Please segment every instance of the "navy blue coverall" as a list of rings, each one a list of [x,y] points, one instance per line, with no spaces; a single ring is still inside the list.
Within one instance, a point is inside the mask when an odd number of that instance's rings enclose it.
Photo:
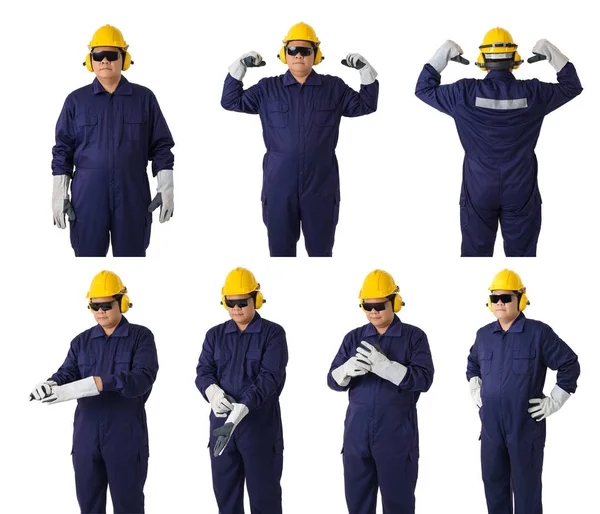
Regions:
[[[465,153],[460,201],[460,219],[462,235],[461,256],[492,256],[499,221],[501,226],[506,256],[535,256],[541,224],[541,199],[537,179],[538,169],[535,149],[544,117],[581,93],[582,88],[573,63],[567,63],[557,75],[558,83],[545,83],[538,80],[517,80],[510,70],[491,70],[483,80],[464,79],[448,85],[440,85],[441,75],[429,64],[425,65],[416,85],[416,95],[424,102],[453,117]]]
[[[349,391],[349,401],[344,428],[343,458],[347,507],[350,514],[375,514],[378,486],[381,491],[384,514],[412,514],[415,510],[415,490],[418,472],[419,440],[416,404],[421,392],[428,391],[433,381],[434,369],[427,336],[421,329],[401,322],[395,315],[394,320],[383,335],[378,334],[375,327],[370,323],[347,333],[331,366],[327,379],[329,387],[336,391]],[[379,345],[383,354],[407,367],[407,373],[399,386],[372,373],[353,378],[346,387],[339,386],[330,373],[356,354],[357,349],[363,340],[373,345]]]
[[[301,224],[308,256],[332,256],[335,231],[338,220],[340,193],[338,164],[335,153],[341,116],[356,117],[376,112],[379,84],[361,85],[359,94],[337,77],[317,74],[313,69],[304,84],[299,84],[289,71],[280,76],[261,79],[257,84],[245,90],[242,83],[228,74],[224,86],[221,104],[227,110],[260,115],[266,151],[263,161],[263,184],[261,197],[263,208],[263,220],[267,228],[271,256],[295,256]]]
[[[505,333],[498,320],[479,329],[468,358],[467,378],[480,377],[482,382],[481,391],[482,406],[479,412],[482,424],[481,439],[481,453],[482,473],[489,514],[513,514],[513,493],[516,514],[542,514],[542,469],[546,432],[546,420],[536,421],[528,411],[530,399],[544,397],[543,391],[547,368],[557,370],[557,385],[568,393],[575,393],[580,369],[577,356],[566,343],[559,338],[548,325],[535,320],[527,319],[522,312]]]
[[[173,170],[174,157],[171,151],[174,141],[154,95],[149,89],[129,82],[123,75],[114,93],[108,93],[96,79],[89,85],[72,92],[67,98],[56,126],[56,144],[53,149],[52,175],[67,174],[73,178],[71,186],[71,199],[77,220],[70,223],[71,243],[76,256],[106,256],[111,241],[114,256],[144,256],[150,240],[152,217],[148,210],[151,199],[147,173],[148,160],[152,161],[152,170],[154,177],[161,170]]]
[[[207,332],[197,368],[196,386],[206,400],[205,390],[212,384],[216,384],[237,402],[245,405],[250,411],[236,428],[224,452],[216,458],[213,453],[216,439],[211,432],[225,423],[226,418],[217,418],[211,410],[209,447],[214,491],[220,514],[243,514],[244,480],[247,487],[252,512],[263,514],[282,514],[280,481],[283,463],[283,434],[279,398],[285,382],[288,353],[285,333],[282,327],[261,317],[257,313],[244,331],[240,332],[235,322],[231,320],[212,328]]]
[[[146,478],[149,454],[145,404],[149,396],[158,371],[158,364],[154,337],[150,330],[140,325],[130,324],[124,316],[111,336],[106,336],[101,326],[97,325],[77,336],[72,342],[66,359],[59,369],[50,379],[61,385],[93,376],[100,376],[104,389],[99,395],[79,399],[75,413],[72,455],[75,474],[77,496],[82,514],[106,514],[106,492],[109,485],[115,514],[138,514],[144,512],[144,499],[143,488]]]

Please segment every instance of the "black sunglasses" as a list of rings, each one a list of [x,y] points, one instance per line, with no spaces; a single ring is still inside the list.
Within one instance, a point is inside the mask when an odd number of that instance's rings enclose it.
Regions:
[[[369,311],[369,312],[374,309],[378,312],[384,311],[389,300],[384,301],[386,302],[370,303],[363,302],[362,307],[365,311]]]
[[[498,301],[502,301],[504,304],[512,302],[512,299],[517,295],[511,294],[490,294],[489,297],[490,301],[494,304],[498,303]]]
[[[310,56],[313,52],[313,48],[309,47],[288,46],[287,49],[287,54],[291,56],[295,56],[299,53],[304,57]]]
[[[93,60],[97,62],[101,62],[105,58],[110,62],[117,61],[121,55],[121,51],[99,51],[97,52],[91,52],[91,56]]]
[[[89,302],[89,308],[94,311],[97,311],[101,309],[104,311],[112,310],[114,301],[115,300],[108,302]]]
[[[249,301],[253,298],[252,297],[245,299],[231,300],[225,299],[225,303],[228,308],[233,308],[237,306],[240,308],[248,307],[249,303]]]

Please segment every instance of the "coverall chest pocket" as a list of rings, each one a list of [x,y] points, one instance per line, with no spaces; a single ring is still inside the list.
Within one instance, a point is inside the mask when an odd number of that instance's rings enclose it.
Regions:
[[[491,369],[493,353],[491,350],[481,350],[479,353],[479,362],[481,375],[486,375],[490,373]]]
[[[90,113],[76,116],[75,121],[77,129],[77,141],[82,144],[90,144],[96,141],[98,129],[98,118],[96,114]]]
[[[288,123],[289,105],[283,102],[267,102],[267,122],[270,127],[277,128],[282,128],[287,127]]]
[[[334,126],[336,122],[336,110],[335,105],[331,104],[332,105],[324,105],[316,107],[315,112],[315,125],[324,127]]]
[[[80,353],[78,356],[78,366],[80,374],[82,379],[91,376],[93,376],[95,363],[96,363],[96,357],[92,354]]]
[[[528,346],[526,347],[520,347],[515,349],[513,355],[513,363],[512,367],[515,374],[528,374],[532,373],[534,360],[536,356],[536,352],[534,347]]]
[[[115,356],[115,362],[114,369],[115,373],[122,372],[126,372],[130,371],[131,367],[131,363],[132,355],[130,352],[117,352]]]
[[[142,119],[141,115],[136,116],[132,114],[125,116],[124,131],[125,137],[127,141],[136,142],[143,141],[145,136],[146,130],[146,122]]]
[[[253,377],[259,374],[260,368],[260,364],[262,353],[260,349],[249,349],[246,354],[246,372],[248,376]]]

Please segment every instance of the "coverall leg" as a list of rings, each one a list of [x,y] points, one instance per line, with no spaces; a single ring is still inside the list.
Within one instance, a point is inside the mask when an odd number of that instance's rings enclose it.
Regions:
[[[416,451],[399,455],[387,453],[382,448],[378,453],[376,460],[377,471],[377,475],[381,492],[383,508],[384,514],[414,514],[415,510],[415,497],[414,493],[416,486],[418,471],[418,452]]]
[[[82,514],[106,514],[106,509],[107,489],[108,479],[104,462],[98,449],[93,450],[83,447],[83,445],[79,445],[73,448],[73,464],[75,473],[76,491],[78,501]]]
[[[143,488],[146,480],[148,465],[148,454],[147,449],[139,449],[134,445],[129,446],[121,445],[115,447],[103,448],[102,452],[107,472],[113,506],[114,514],[144,514],[144,497]]]
[[[280,483],[283,466],[283,444],[277,444],[273,447],[265,449],[249,449],[242,454],[248,492],[252,513],[261,514],[282,514],[282,495]]]
[[[296,257],[296,246],[300,236],[300,208],[298,199],[295,195],[279,196],[273,194],[263,200],[263,220],[267,228],[270,253],[270,257]]]
[[[495,209],[476,207],[467,199],[461,200],[460,213],[460,219],[462,236],[461,257],[482,257],[493,256],[494,247],[498,226],[498,211]]]
[[[244,464],[242,457],[237,448],[235,431],[232,437],[224,451],[220,456],[214,458],[213,449],[215,444],[216,438],[212,437],[209,446],[213,483],[213,487],[220,514],[239,514],[244,512],[244,504],[243,500],[244,492],[244,481],[245,477]]]
[[[131,219],[126,223],[115,219],[113,214],[111,226],[111,239],[113,256],[118,257],[145,257],[150,240],[151,223],[146,219]]]
[[[503,441],[494,441],[486,437],[482,433],[481,446],[481,455],[482,475],[484,484],[486,500],[489,514],[513,514],[512,503],[511,476],[511,463],[508,450]]]
[[[518,211],[509,211],[502,209],[500,215],[500,222],[504,243],[504,249],[506,257],[536,257],[536,252],[537,244],[541,228],[542,215],[541,210],[541,204],[533,199],[528,202],[524,208]]]
[[[346,500],[349,514],[375,514],[376,510],[378,483],[378,478],[376,465],[374,460],[368,452],[361,452],[356,446],[344,444],[343,459]]]
[[[331,257],[334,243],[335,232],[338,220],[339,208],[339,203],[334,195],[329,195],[325,196],[303,196],[300,200],[300,209],[305,245],[307,252],[310,257]]]
[[[540,437],[533,441],[528,441],[516,440],[508,446],[508,452],[510,456],[510,470],[512,478],[511,482],[514,494],[515,514],[542,514],[542,474],[543,456],[545,441],[545,437]]]

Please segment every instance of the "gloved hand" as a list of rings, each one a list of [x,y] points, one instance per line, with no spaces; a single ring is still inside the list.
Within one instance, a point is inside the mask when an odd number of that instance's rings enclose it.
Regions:
[[[49,396],[52,392],[52,388],[58,384],[54,381],[46,381],[36,385],[36,386],[30,394],[30,400],[37,400],[39,401]]]
[[[173,170],[160,170],[157,175],[157,179],[158,183],[157,188],[157,193],[148,208],[148,212],[152,212],[159,206],[161,206],[159,220],[161,224],[167,221],[172,217],[174,210],[174,195],[173,174]]]
[[[378,74],[374,68],[370,64],[363,56],[357,53],[351,53],[346,56],[346,61],[349,66],[357,69],[358,61],[364,62],[364,67],[360,68],[359,71],[362,85],[368,85],[374,83]]]
[[[249,410],[245,405],[237,403],[233,403],[233,409],[229,415],[223,426],[213,430],[212,434],[217,437],[213,453],[215,457],[220,456],[223,452],[229,441],[234,430],[244,417],[248,414]]]
[[[547,59],[549,63],[553,66],[557,73],[561,71],[562,69],[569,61],[568,57],[561,53],[559,49],[552,44],[546,39],[540,39],[535,45],[532,51],[534,53],[544,55]]]
[[[437,72],[441,74],[441,73],[445,68],[450,60],[455,57],[464,53],[460,46],[453,41],[447,40],[436,52],[432,58],[427,62],[436,69]]]
[[[540,421],[558,411],[569,398],[571,394],[565,391],[556,384],[549,397],[530,399],[529,404],[536,404],[527,410],[536,421]]]
[[[42,403],[53,404],[80,398],[99,395],[100,394],[97,388],[95,381],[93,377],[87,377],[87,378],[69,383],[61,386],[53,386],[51,395],[41,400]]]
[[[481,398],[480,393],[482,382],[480,377],[472,377],[469,382],[470,393],[472,398],[473,403],[479,408],[483,407],[482,406],[482,402]]]
[[[75,221],[76,219],[75,213],[72,205],[70,201],[68,192],[71,179],[69,175],[64,174],[62,175],[53,175],[52,205],[54,221],[54,225],[55,225],[62,229],[66,228],[65,217],[65,213],[68,215],[69,221]]]
[[[241,56],[229,66],[228,70],[230,75],[237,80],[242,81],[247,71],[247,67],[244,62],[244,59],[248,57],[252,57],[254,61],[254,64],[258,66],[262,60],[261,55],[254,51],[251,51]]]
[[[212,410],[216,417],[226,417],[228,412],[233,409],[232,398],[226,395],[224,391],[216,384],[212,384],[206,388],[205,393],[211,405]]]
[[[357,356],[353,356],[340,366],[332,371],[332,377],[340,387],[344,387],[349,384],[351,378],[364,375],[371,371],[371,365],[363,358],[359,360]]]
[[[384,379],[388,380],[398,386],[402,381],[407,372],[407,368],[403,365],[397,362],[389,360],[382,352],[372,345],[365,341],[361,341],[361,345],[357,349],[357,356],[361,355],[368,360],[372,367],[371,371]]]

